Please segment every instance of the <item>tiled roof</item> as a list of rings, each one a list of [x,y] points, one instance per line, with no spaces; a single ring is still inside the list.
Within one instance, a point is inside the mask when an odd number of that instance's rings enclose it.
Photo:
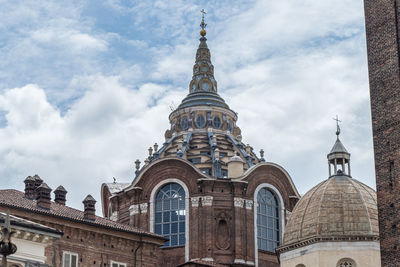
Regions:
[[[94,220],[90,220],[84,219],[84,212],[70,207],[53,202],[51,202],[51,206],[50,210],[41,208],[36,206],[36,200],[26,199],[24,193],[17,190],[11,189],[7,189],[5,190],[0,190],[0,206],[5,206],[24,210],[33,212],[65,219],[77,222],[110,229],[131,233],[144,235],[159,238],[163,238],[162,236],[149,232],[141,230],[135,227],[129,225],[118,223],[102,217],[96,216]]]

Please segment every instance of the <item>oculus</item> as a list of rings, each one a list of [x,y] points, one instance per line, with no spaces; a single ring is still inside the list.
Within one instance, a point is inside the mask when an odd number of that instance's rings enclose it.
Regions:
[[[200,128],[204,128],[206,123],[205,119],[203,115],[199,114],[196,118],[196,121],[195,122],[197,127]]]
[[[187,117],[183,117],[182,121],[181,122],[181,126],[182,130],[187,130],[188,128],[188,119]]]
[[[219,116],[215,116],[213,120],[213,124],[214,128],[218,129],[220,128],[222,124],[221,120]]]

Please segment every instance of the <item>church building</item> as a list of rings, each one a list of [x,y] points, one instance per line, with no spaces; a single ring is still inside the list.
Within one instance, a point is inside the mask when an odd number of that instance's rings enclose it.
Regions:
[[[149,148],[149,156],[142,166],[136,160],[136,173],[132,183],[128,184],[111,183],[102,185],[102,207],[104,216],[123,224],[128,224],[163,236],[168,239],[161,248],[158,266],[280,266],[275,249],[281,244],[287,219],[300,197],[294,184],[287,171],[278,164],[265,161],[262,150],[258,157],[250,145],[245,145],[242,141],[241,130],[237,124],[238,115],[228,105],[218,93],[210,51],[207,45],[204,17],[203,15],[200,43],[196,53],[192,79],[189,84],[189,93],[182,101],[178,108],[169,115],[170,127],[165,133],[165,143],[161,146],[155,145]]]

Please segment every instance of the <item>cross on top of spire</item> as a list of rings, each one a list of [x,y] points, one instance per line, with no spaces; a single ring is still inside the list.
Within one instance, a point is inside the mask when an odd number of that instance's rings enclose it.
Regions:
[[[340,129],[339,122],[340,122],[342,121],[338,119],[338,115],[335,116],[337,117],[332,119],[336,121],[337,129],[336,134],[338,138],[340,134]]]
[[[206,35],[206,31],[205,29],[207,25],[204,20],[204,15],[207,14],[203,8],[200,12],[202,13],[202,21],[200,25],[200,27],[203,29],[200,31],[200,35],[204,37]]]

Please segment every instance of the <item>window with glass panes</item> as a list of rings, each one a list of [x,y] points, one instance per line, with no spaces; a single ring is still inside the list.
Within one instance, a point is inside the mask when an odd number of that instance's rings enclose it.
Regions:
[[[69,252],[64,252],[63,255],[63,267],[78,267],[78,254]]]
[[[279,204],[276,195],[267,188],[262,188],[257,195],[257,235],[258,249],[273,252],[275,252],[275,248],[279,245],[280,241],[280,227]]]
[[[185,245],[185,192],[182,186],[176,183],[170,183],[163,186],[156,195],[155,204],[155,233],[162,235],[169,239],[164,243],[164,247],[182,246]]]
[[[110,266],[113,267],[125,267],[128,266],[124,263],[116,262],[111,261],[111,262]]]

